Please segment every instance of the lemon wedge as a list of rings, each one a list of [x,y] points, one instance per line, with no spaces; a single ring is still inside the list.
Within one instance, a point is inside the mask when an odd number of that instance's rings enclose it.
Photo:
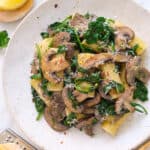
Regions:
[[[26,0],[0,0],[0,9],[3,10],[14,10],[21,7],[22,6],[28,1]]]

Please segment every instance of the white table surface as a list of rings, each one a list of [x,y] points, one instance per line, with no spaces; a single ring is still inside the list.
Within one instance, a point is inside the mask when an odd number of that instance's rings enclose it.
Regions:
[[[11,117],[11,114],[9,114],[8,109],[5,103],[4,98],[2,87],[2,69],[3,63],[5,52],[5,50],[0,50],[0,132],[5,129],[8,128],[10,128],[16,131],[17,133],[22,134],[20,130],[18,128],[14,121]],[[7,23],[9,24],[3,23],[5,24],[0,23],[0,31],[3,30],[7,30],[10,36],[11,37],[17,26],[20,22],[21,21],[18,21],[14,23]],[[150,0],[134,0],[138,3],[143,7],[148,10],[150,11]],[[35,6],[36,8],[38,4],[39,5],[45,0],[35,0],[34,8]]]

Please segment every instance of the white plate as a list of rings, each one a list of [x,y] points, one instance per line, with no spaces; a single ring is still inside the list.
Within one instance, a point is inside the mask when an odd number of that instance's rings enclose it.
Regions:
[[[104,16],[113,18],[118,19],[128,25],[132,27],[137,34],[142,37],[150,48],[150,14],[138,6],[133,2],[129,0],[49,0],[44,3],[38,8],[36,9],[26,17],[17,29],[10,43],[7,51],[3,73],[3,77],[6,100],[9,105],[11,113],[13,114],[17,123],[30,139],[36,143],[41,146],[46,150],[80,150],[78,149],[87,150],[101,150],[99,149],[108,150],[125,150],[130,149],[150,135],[150,115],[147,116],[136,113],[123,126],[116,137],[112,137],[103,132],[98,126],[95,137],[87,137],[84,133],[74,129],[69,130],[66,135],[53,131],[47,124],[44,119],[38,122],[35,120],[37,113],[36,113],[32,99],[29,80],[30,80],[30,64],[32,60],[34,51],[34,44],[40,40],[40,32],[46,30],[47,26],[51,23],[61,18],[62,19],[67,16],[75,12],[85,13],[88,12],[93,13],[99,16]],[[150,53],[147,49],[146,56],[146,62],[145,60],[146,67],[150,69]],[[150,111],[149,107],[150,105],[150,101],[145,103],[146,108]],[[58,4],[58,8],[54,8],[54,4]]]

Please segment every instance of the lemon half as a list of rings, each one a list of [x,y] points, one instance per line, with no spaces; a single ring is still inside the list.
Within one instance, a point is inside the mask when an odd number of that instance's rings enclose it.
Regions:
[[[22,6],[28,1],[26,0],[0,0],[0,9],[3,10],[14,10],[21,7]]]

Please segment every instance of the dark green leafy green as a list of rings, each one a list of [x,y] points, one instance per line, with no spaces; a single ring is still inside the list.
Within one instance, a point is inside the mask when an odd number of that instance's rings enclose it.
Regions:
[[[65,53],[67,51],[67,47],[63,45],[62,45],[58,47],[58,51],[56,52],[59,54]]]
[[[61,22],[56,22],[50,25],[49,24],[49,28],[57,32],[59,32],[63,30],[63,29],[68,27],[69,21],[71,18],[71,16],[68,17]]]
[[[99,114],[104,115],[104,116],[107,115],[116,115],[115,108],[115,103],[104,99],[102,99],[100,103],[97,107],[97,108],[99,112]]]
[[[69,26],[65,28],[61,31],[65,31],[69,33],[71,37],[71,42],[76,43],[77,44],[77,48],[81,50],[82,51],[84,51],[84,48],[82,44],[79,36],[80,36],[76,29],[72,27]]]
[[[74,56],[71,60],[71,68],[73,68],[73,69],[78,67],[78,61],[76,56]]]
[[[110,26],[110,22],[105,18],[103,17],[99,17],[95,20],[97,21],[93,21],[89,23],[88,30],[85,32],[84,37],[86,39],[87,43],[91,44],[93,43],[97,43],[97,41],[102,41],[108,44],[112,42],[114,42],[114,29]]]
[[[137,112],[148,114],[147,110],[140,104],[133,102],[131,102],[131,106],[133,106],[134,107],[136,111],[139,111]]]
[[[7,47],[8,43],[10,39],[8,36],[8,35],[7,31],[0,31],[0,48],[4,48]]]
[[[75,88],[79,91],[84,93],[88,93],[94,91],[96,89],[97,89],[99,82],[101,81],[100,72],[96,72],[94,73],[93,73],[87,76],[85,76],[81,78],[76,79],[75,82]]]
[[[101,80],[100,72],[96,72],[94,73],[93,73],[87,77],[86,78],[87,81],[94,83],[99,83]]]
[[[44,92],[45,95],[51,96],[52,94],[52,92],[50,91],[48,91],[47,87],[49,82],[47,81],[49,80],[43,79],[42,80],[41,87]]]
[[[124,86],[121,84],[114,81],[109,82],[106,86],[104,86],[103,90],[105,94],[108,94],[111,89],[115,88],[118,93],[120,93],[124,92]]]
[[[146,86],[145,87],[144,83],[138,80],[136,82],[136,89],[134,91],[133,97],[134,99],[138,99],[142,101],[147,101],[148,99],[148,90]]]
[[[77,119],[76,114],[72,112],[63,120],[64,125],[67,126],[71,127],[72,126],[76,123]]]
[[[38,112],[37,120],[41,120],[40,119],[42,116],[44,112],[45,106],[45,104],[38,95],[36,91],[32,88],[33,101],[35,104],[36,111]]]
[[[31,79],[34,79],[39,80],[37,79],[42,79],[42,77],[41,73],[36,73],[38,74],[33,74],[31,77]]]
[[[92,73],[89,75],[85,76],[81,78],[76,79],[76,83],[78,81],[82,82],[86,81],[85,82],[95,83],[93,84],[98,83],[102,80],[101,79],[100,72],[94,72],[96,73]]]
[[[137,43],[136,45],[135,45],[127,51],[128,55],[135,56],[138,54],[136,52],[139,46]]]
[[[49,33],[47,32],[41,32],[41,34],[40,34],[43,39],[48,38],[49,37]]]
[[[77,90],[83,93],[88,93],[94,91],[97,87],[97,85],[94,85],[89,82],[87,82],[80,80],[75,80],[75,86],[76,90]]]

